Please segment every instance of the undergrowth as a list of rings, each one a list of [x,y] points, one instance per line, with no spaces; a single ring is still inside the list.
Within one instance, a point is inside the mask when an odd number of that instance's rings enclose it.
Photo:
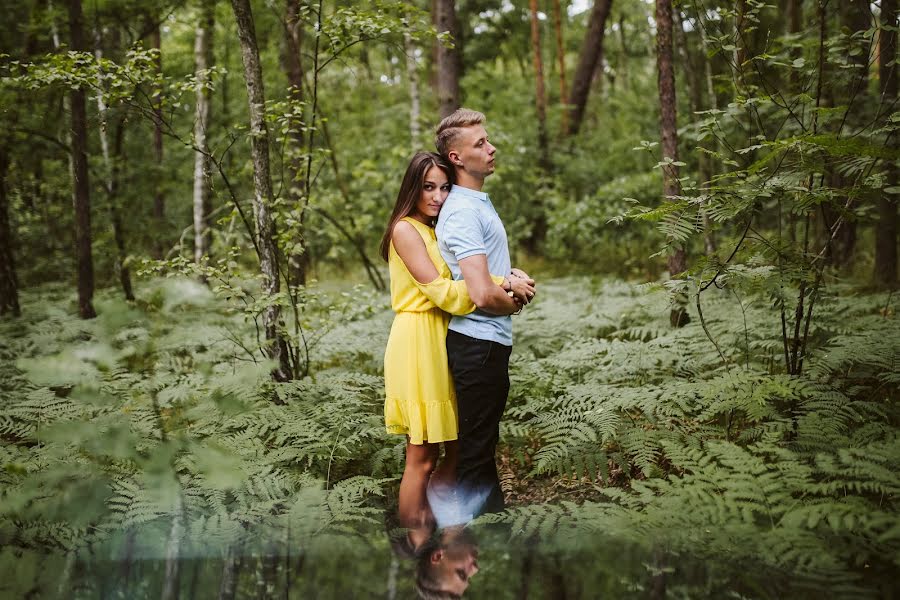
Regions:
[[[753,596],[776,597],[790,584],[866,596],[879,592],[900,564],[898,398],[900,326],[884,296],[865,295],[835,284],[821,303],[804,372],[799,377],[785,374],[778,326],[765,294],[706,293],[703,307],[708,336],[696,317],[686,328],[670,329],[665,296],[643,287],[610,280],[564,279],[540,284],[540,299],[516,318],[511,393],[502,427],[503,483],[516,503],[506,512],[480,521],[508,523],[515,539],[539,537],[574,551],[589,549],[599,536],[642,544],[670,563],[682,555],[739,565],[722,572],[775,574],[755,584]],[[26,298],[23,320],[0,323],[0,454],[4,468],[0,473],[0,591],[16,595],[49,595],[68,586],[88,598],[99,584],[85,575],[87,557],[108,557],[133,573],[141,559],[216,558],[224,572],[241,556],[256,555],[255,572],[239,580],[240,589],[257,589],[259,574],[288,568],[265,558],[364,538],[364,532],[383,530],[383,510],[393,504],[403,460],[403,440],[383,433],[381,359],[392,315],[386,306],[365,320],[334,324],[317,344],[310,378],[278,385],[269,378],[270,365],[248,353],[254,332],[199,284],[173,279],[148,282],[140,303],[129,305],[108,296],[98,301],[99,319],[82,322],[52,287]],[[132,580],[131,595],[150,594]]]

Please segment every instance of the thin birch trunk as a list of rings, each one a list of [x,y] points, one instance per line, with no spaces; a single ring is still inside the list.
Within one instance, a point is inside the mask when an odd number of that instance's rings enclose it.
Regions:
[[[408,31],[404,31],[404,51],[406,59],[406,68],[410,99],[410,115],[409,128],[412,151],[415,152],[419,147],[419,140],[421,135],[420,120],[420,105],[419,88],[418,67],[415,53],[416,49]]]
[[[116,247],[116,253],[115,266],[125,298],[130,301],[135,300],[130,275],[130,270],[126,264],[127,254],[122,221],[118,206],[119,164],[123,149],[124,127],[124,118],[119,120],[115,134],[114,147],[114,153],[111,157],[108,135],[109,123],[109,110],[104,100],[102,93],[98,91],[96,98],[99,117],[99,135],[106,179],[104,186],[106,191],[108,208]],[[99,62],[102,57],[100,31],[95,29],[95,56]]]
[[[240,555],[240,545],[236,547],[229,547],[223,564],[222,573],[218,595],[218,600],[234,600],[235,596],[242,563]]]
[[[163,129],[162,96],[161,90],[157,88],[154,92],[153,99],[154,127],[154,155],[157,172],[157,183],[153,203],[153,215],[156,226],[154,245],[154,251],[156,259],[162,259],[165,254],[165,245],[163,241],[166,236],[165,223],[165,198],[161,183],[163,179]],[[158,74],[162,75],[161,52],[161,28],[158,19],[151,34],[151,45],[156,51],[155,67]]]
[[[287,196],[296,207],[299,215],[296,226],[297,241],[299,248],[291,254],[289,261],[290,284],[295,285],[306,285],[311,262],[306,241],[306,205],[309,195],[304,176],[302,151],[304,147],[303,124],[300,120],[291,120],[285,174]],[[283,66],[288,79],[290,100],[299,105],[303,100],[303,67],[301,62],[302,28],[300,0],[286,0],[284,20],[284,41]]]
[[[177,600],[180,592],[180,552],[183,533],[183,506],[180,492],[176,497],[176,503],[166,547],[166,558],[163,589],[160,598],[164,600]]]
[[[251,153],[254,170],[254,189],[253,204],[256,226],[257,248],[263,280],[262,293],[272,300],[264,310],[263,317],[268,356],[276,362],[272,375],[277,381],[290,380],[292,372],[287,345],[280,327],[281,306],[274,299],[280,292],[279,268],[277,263],[276,228],[270,211],[274,202],[274,197],[271,185],[268,130],[265,118],[265,96],[254,23],[249,0],[232,0],[240,42],[249,107]]]
[[[211,103],[210,98],[208,69],[212,66],[212,39],[214,23],[214,5],[210,2],[203,2],[200,22],[195,31],[195,44],[194,49],[195,71],[197,77],[195,122],[194,127],[194,143],[200,151],[195,151],[194,162],[193,191],[194,261],[199,265],[210,252],[209,215],[211,211],[210,186],[210,168],[208,136]]]
[[[888,194],[883,190],[877,202],[877,219],[875,234],[875,254],[874,281],[877,286],[887,289],[897,288],[897,269],[898,265],[897,244],[898,224],[896,195]],[[881,106],[890,107],[894,105],[898,94],[897,49],[898,4],[897,0],[882,0],[881,9],[881,28],[879,32],[879,65],[881,100]],[[885,187],[896,187],[900,181],[900,173],[894,164],[888,163]],[[897,146],[896,136],[891,136],[887,145],[894,150]]]

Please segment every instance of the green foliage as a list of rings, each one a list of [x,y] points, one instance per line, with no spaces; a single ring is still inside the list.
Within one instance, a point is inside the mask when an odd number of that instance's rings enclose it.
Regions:
[[[2,447],[0,534],[4,547],[78,553],[97,544],[114,551],[122,535],[140,535],[140,545],[120,557],[127,563],[139,556],[164,556],[173,541],[170,523],[184,523],[185,535],[174,542],[186,546],[203,539],[205,551],[225,556],[232,547],[255,547],[260,535],[271,528],[289,526],[301,540],[338,532],[352,534],[363,526],[381,525],[381,514],[370,503],[382,493],[387,480],[360,474],[378,472],[361,466],[385,444],[380,408],[383,395],[381,378],[347,372],[324,373],[318,378],[277,385],[270,383],[267,361],[246,361],[228,329],[248,329],[247,323],[215,305],[207,288],[175,280],[157,281],[157,300],[140,309],[104,299],[102,318],[87,324],[50,307],[40,310],[41,297],[28,304],[29,325],[5,324],[3,353],[18,360],[4,361],[5,398],[0,417]],[[46,329],[55,330],[55,344],[43,345]],[[396,476],[394,462],[379,472]]]
[[[598,532],[710,560],[726,554],[738,564],[788,570],[814,585],[846,585],[856,593],[865,593],[864,576],[880,578],[896,569],[900,540],[896,527],[898,476],[893,466],[900,458],[895,374],[900,354],[898,322],[882,315],[884,296],[858,296],[843,287],[838,295],[824,300],[806,370],[802,376],[785,375],[779,329],[771,327],[771,311],[764,290],[741,300],[723,290],[705,299],[706,323],[724,354],[725,363],[703,332],[695,314],[691,325],[671,330],[657,295],[641,296],[631,289],[606,284],[601,295],[586,281],[573,286],[586,292],[576,299],[563,299],[555,287],[545,291],[554,297],[526,310],[526,354],[515,361],[514,391],[507,414],[518,423],[505,428],[507,443],[520,449],[513,454],[536,475],[553,473],[592,498],[583,504],[529,505],[485,521],[510,523],[516,537],[547,536],[562,543]],[[550,339],[550,351],[532,346],[540,339]],[[589,318],[602,313],[601,322]]]
[[[709,584],[733,590],[734,579],[751,583],[763,573],[778,574],[763,597],[777,597],[794,580],[814,591],[827,587],[864,595],[896,569],[897,459],[897,322],[884,308],[884,297],[862,295],[847,287],[824,301],[803,376],[785,375],[778,327],[771,327],[766,286],[739,298],[724,289],[704,298],[707,327],[723,352],[716,352],[697,319],[677,331],[668,326],[664,293],[611,280],[567,279],[541,283],[539,300],[517,317],[511,395],[502,430],[502,446],[521,484],[560,491],[579,500],[524,505],[482,520],[509,523],[515,540],[537,537],[565,556],[596,555],[596,536],[645,554],[656,548],[689,590],[697,591],[687,565],[693,560],[741,565],[741,571],[723,566]],[[20,552],[72,553],[86,569],[89,549],[100,549],[128,565],[141,557],[162,561],[175,539],[181,556],[224,557],[257,553],[348,556],[370,546],[366,532],[381,530],[384,507],[391,506],[403,460],[403,439],[384,434],[380,364],[391,313],[331,325],[321,339],[315,377],[282,384],[271,383],[265,361],[252,362],[234,340],[251,335],[252,324],[206,288],[175,278],[152,280],[141,295],[151,301],[132,307],[102,296],[101,317],[89,323],[72,318],[49,296],[28,297],[25,321],[4,323],[1,349],[5,402],[0,413],[2,507],[0,529],[4,546]],[[56,583],[22,575],[22,589],[52,589]],[[753,271],[736,269],[728,277],[755,282]]]

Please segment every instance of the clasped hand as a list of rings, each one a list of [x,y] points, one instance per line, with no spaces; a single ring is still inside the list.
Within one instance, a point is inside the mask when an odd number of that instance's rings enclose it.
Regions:
[[[510,288],[513,293],[515,302],[520,308],[533,300],[536,293],[535,284],[535,280],[522,270],[517,268],[512,268],[508,279],[510,283]]]

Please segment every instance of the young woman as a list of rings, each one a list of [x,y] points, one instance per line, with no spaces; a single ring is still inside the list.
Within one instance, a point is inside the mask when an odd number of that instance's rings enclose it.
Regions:
[[[438,154],[420,151],[412,159],[404,176],[396,202],[381,244],[381,255],[389,264],[392,307],[396,313],[385,352],[385,420],[388,433],[407,435],[406,462],[400,486],[398,514],[400,525],[409,529],[409,541],[414,549],[422,546],[434,530],[434,518],[428,506],[425,492],[430,480],[433,486],[451,486],[455,475],[457,420],[455,393],[449,371],[445,343],[450,314],[466,314],[476,309],[467,293],[465,282],[452,280],[449,269],[440,254],[433,226],[453,182],[453,169]],[[534,291],[527,280],[493,275],[494,282],[523,299]],[[444,460],[437,466],[441,442],[444,446]]]

